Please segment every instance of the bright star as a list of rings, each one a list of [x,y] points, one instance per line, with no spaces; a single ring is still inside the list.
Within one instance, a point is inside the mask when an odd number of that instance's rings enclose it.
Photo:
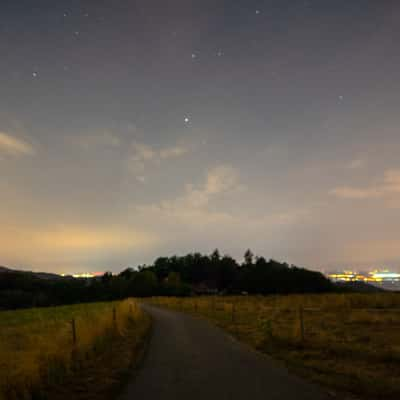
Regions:
[[[35,79],[38,75],[37,72],[33,72],[32,75]]]
[[[190,120],[189,117],[185,117],[184,120],[185,123],[189,123]]]
[[[192,53],[191,56],[192,59],[194,59],[198,56],[194,53]]]
[[[260,10],[256,10],[255,12],[257,15],[260,14]]]

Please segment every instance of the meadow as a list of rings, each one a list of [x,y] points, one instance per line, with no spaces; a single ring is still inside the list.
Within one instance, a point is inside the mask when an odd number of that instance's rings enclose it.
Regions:
[[[66,399],[70,398],[79,399],[102,398],[117,387],[122,376],[139,356],[143,349],[150,325],[149,317],[143,313],[134,300],[127,300],[118,302],[93,303],[76,305],[0,312],[0,400]]]
[[[400,399],[400,294],[392,293],[381,294],[336,294],[314,295],[262,296],[247,296],[227,297],[223,296],[184,298],[153,298],[149,301],[154,305],[166,307],[204,317],[221,327],[240,340],[273,357],[284,362],[290,370],[313,381],[328,387],[330,391],[345,399],[347,394],[359,398],[384,399]]]

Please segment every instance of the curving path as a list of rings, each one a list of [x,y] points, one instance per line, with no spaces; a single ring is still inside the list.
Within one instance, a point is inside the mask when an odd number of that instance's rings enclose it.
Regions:
[[[145,305],[144,308],[153,316],[153,334],[148,352],[142,367],[132,381],[126,388],[119,400],[239,400],[290,400],[323,400],[331,398],[319,388],[289,374],[285,368],[277,365],[267,357],[252,350],[233,339],[221,330],[204,320],[180,313]]]

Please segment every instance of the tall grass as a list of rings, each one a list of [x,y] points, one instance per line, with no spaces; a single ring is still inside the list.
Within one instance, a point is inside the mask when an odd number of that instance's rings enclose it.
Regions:
[[[115,340],[127,333],[131,324],[140,322],[143,317],[141,310],[133,300],[119,302],[83,304],[79,305],[0,312],[0,400],[34,399],[41,398],[48,387],[62,384],[64,380],[84,369],[86,364],[106,351],[109,351]],[[72,331],[75,324],[75,333]]]
[[[400,398],[400,293],[384,293],[380,294],[348,294],[271,296],[210,297],[183,298],[155,298],[150,301],[154,304],[205,317],[256,348],[277,358],[285,360],[288,365],[300,373],[339,390],[349,391],[366,397],[391,399]]]

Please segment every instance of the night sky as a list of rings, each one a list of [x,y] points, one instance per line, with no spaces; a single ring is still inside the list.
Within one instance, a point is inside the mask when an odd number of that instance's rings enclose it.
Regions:
[[[1,0],[0,10],[0,265],[55,272],[118,271],[127,266],[150,262],[158,256],[195,251],[211,252],[215,247],[239,259],[249,246],[256,254],[319,270],[387,267],[400,272],[400,2],[379,0],[272,0],[268,1],[172,0],[20,1]]]

